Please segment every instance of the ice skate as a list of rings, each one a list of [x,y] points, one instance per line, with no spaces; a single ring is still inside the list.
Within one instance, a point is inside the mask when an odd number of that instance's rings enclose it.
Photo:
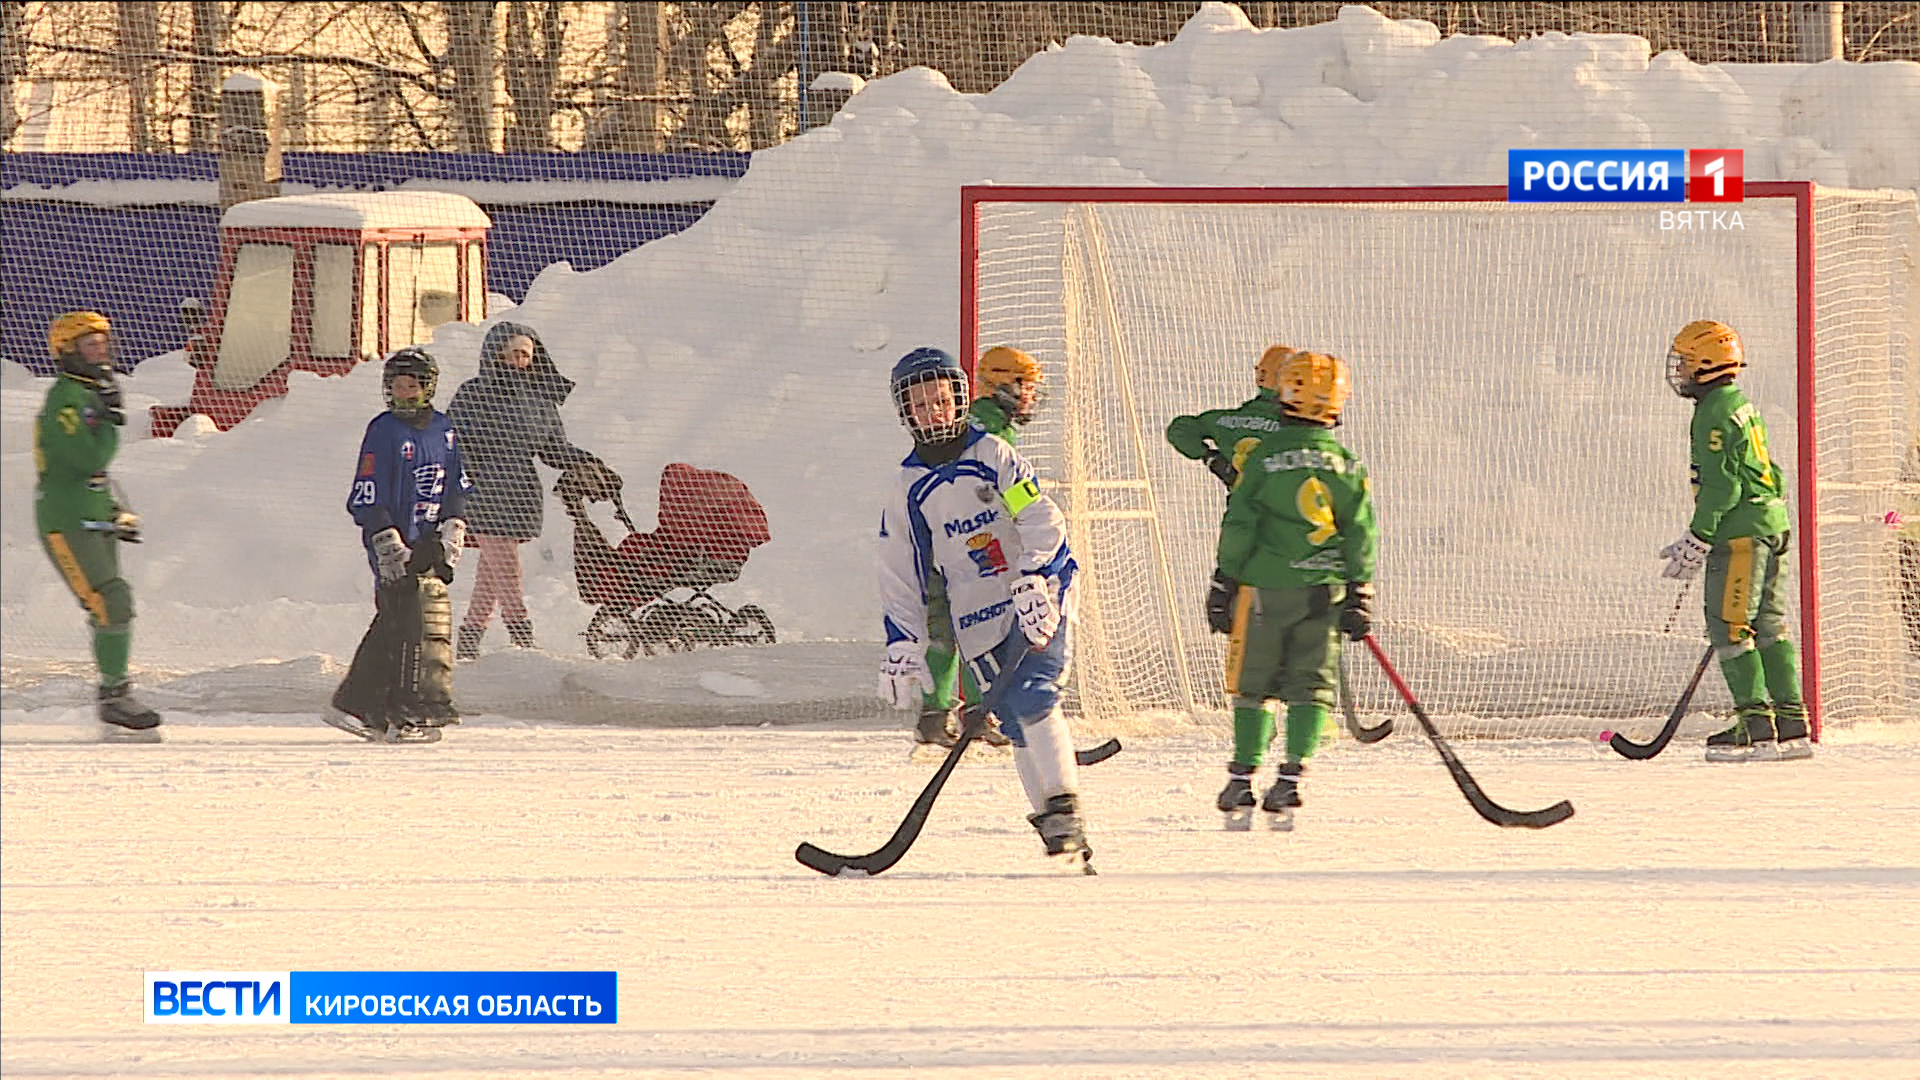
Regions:
[[[1803,760],[1813,757],[1813,749],[1810,740],[1805,705],[1797,702],[1778,703],[1773,706],[1776,737],[1777,760]]]
[[[423,718],[408,717],[400,719],[386,728],[380,741],[391,744],[412,743],[434,743],[440,741],[442,737],[441,727]]]
[[[997,717],[989,716],[981,733],[975,741],[983,746],[999,749],[1011,748],[1011,739],[1001,732]]]
[[[1045,810],[1027,818],[1042,838],[1047,856],[1062,867],[1084,874],[1094,873],[1090,863],[1091,855],[1077,810],[1077,797],[1070,792],[1049,797]]]
[[[385,723],[376,727],[330,703],[321,714],[321,719],[329,725],[367,741],[380,741],[384,738]]]
[[[1725,763],[1778,760],[1780,756],[1776,744],[1773,714],[1769,706],[1762,704],[1738,708],[1734,726],[1708,737],[1705,757],[1708,762]]]
[[[1251,774],[1232,774],[1229,780],[1216,799],[1216,806],[1224,816],[1224,826],[1227,831],[1250,831],[1256,799],[1251,787]]]
[[[1261,808],[1268,816],[1269,828],[1274,831],[1292,831],[1294,823],[1294,810],[1302,805],[1298,789],[1299,780],[1304,770],[1300,763],[1287,763],[1279,766],[1275,783],[1269,788],[1261,802]]]
[[[913,756],[916,760],[944,755],[944,751],[954,746],[958,740],[958,733],[952,710],[926,709],[919,714],[914,732]]]
[[[103,742],[156,743],[162,740],[158,729],[162,722],[161,715],[131,696],[129,682],[115,687],[101,687],[98,692],[97,716],[100,723],[100,737]]]

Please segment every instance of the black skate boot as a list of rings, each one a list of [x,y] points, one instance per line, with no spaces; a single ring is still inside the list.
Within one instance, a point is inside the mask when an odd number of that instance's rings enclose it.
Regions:
[[[485,632],[485,627],[475,628],[463,626],[457,630],[456,662],[463,662],[477,660],[479,653],[479,646]]]
[[[1276,831],[1291,831],[1293,827],[1293,811],[1303,804],[1298,791],[1299,782],[1305,767],[1300,763],[1289,762],[1279,765],[1275,782],[1262,799],[1261,809],[1269,815],[1269,826]]]
[[[512,647],[522,649],[531,649],[535,648],[532,623],[528,620],[506,622],[506,627]]]
[[[1804,760],[1813,756],[1806,706],[1799,702],[1782,702],[1773,705],[1777,760]]]
[[[914,734],[916,743],[922,745],[950,748],[956,744],[958,736],[952,710],[934,709],[923,709],[918,718]]]
[[[1223,826],[1229,831],[1249,831],[1256,799],[1251,787],[1252,769],[1238,765],[1231,765],[1229,781],[1216,797],[1216,807],[1224,816]]]
[[[133,742],[157,742],[161,739],[157,729],[163,721],[159,713],[141,703],[130,695],[130,681],[114,687],[100,687],[97,696],[97,716],[102,725],[102,738],[108,741]]]
[[[1085,874],[1095,873],[1090,865],[1091,851],[1087,843],[1077,809],[1077,797],[1070,792],[1049,797],[1045,810],[1027,818],[1042,838],[1048,856]]]
[[[1734,726],[1708,737],[1705,758],[1710,762],[1773,761],[1779,758],[1775,737],[1774,717],[1770,706],[1763,703],[1743,706],[1736,709]]]

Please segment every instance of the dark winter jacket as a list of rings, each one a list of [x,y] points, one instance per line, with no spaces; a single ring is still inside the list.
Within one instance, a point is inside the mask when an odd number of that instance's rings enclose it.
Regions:
[[[533,464],[535,458],[558,470],[592,456],[569,442],[558,411],[575,385],[558,373],[546,348],[531,327],[502,321],[488,332],[481,349],[480,375],[460,385],[446,410],[458,433],[466,468],[474,486],[465,506],[469,529],[476,534],[525,540],[541,535],[545,490]],[[534,343],[534,361],[526,370],[516,369],[503,359],[507,340],[514,336],[528,336]]]

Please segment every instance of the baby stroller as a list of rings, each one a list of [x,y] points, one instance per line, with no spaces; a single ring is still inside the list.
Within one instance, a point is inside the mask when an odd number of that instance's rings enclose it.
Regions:
[[[658,527],[650,532],[637,531],[622,502],[622,479],[595,458],[566,469],[555,488],[573,522],[576,585],[583,601],[598,608],[584,633],[589,653],[596,658],[689,651],[695,648],[775,643],[775,627],[759,605],[728,608],[708,592],[712,586],[737,580],[752,549],[771,539],[764,511],[740,480],[725,473],[674,463],[666,466],[661,476]],[[629,534],[615,547],[610,547],[586,507],[609,500]]]

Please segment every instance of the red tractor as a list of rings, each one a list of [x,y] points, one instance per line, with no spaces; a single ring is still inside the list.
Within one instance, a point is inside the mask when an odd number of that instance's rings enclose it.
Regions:
[[[486,318],[486,238],[492,220],[465,196],[437,192],[289,195],[240,203],[227,210],[221,221],[220,261],[211,305],[197,298],[181,302],[181,315],[189,333],[186,357],[197,372],[190,400],[185,406],[154,406],[150,412],[154,437],[169,437],[190,414],[205,414],[223,431],[245,419],[262,400],[285,395],[290,370],[337,376],[399,347],[429,341],[436,326],[453,321],[476,321]]]

